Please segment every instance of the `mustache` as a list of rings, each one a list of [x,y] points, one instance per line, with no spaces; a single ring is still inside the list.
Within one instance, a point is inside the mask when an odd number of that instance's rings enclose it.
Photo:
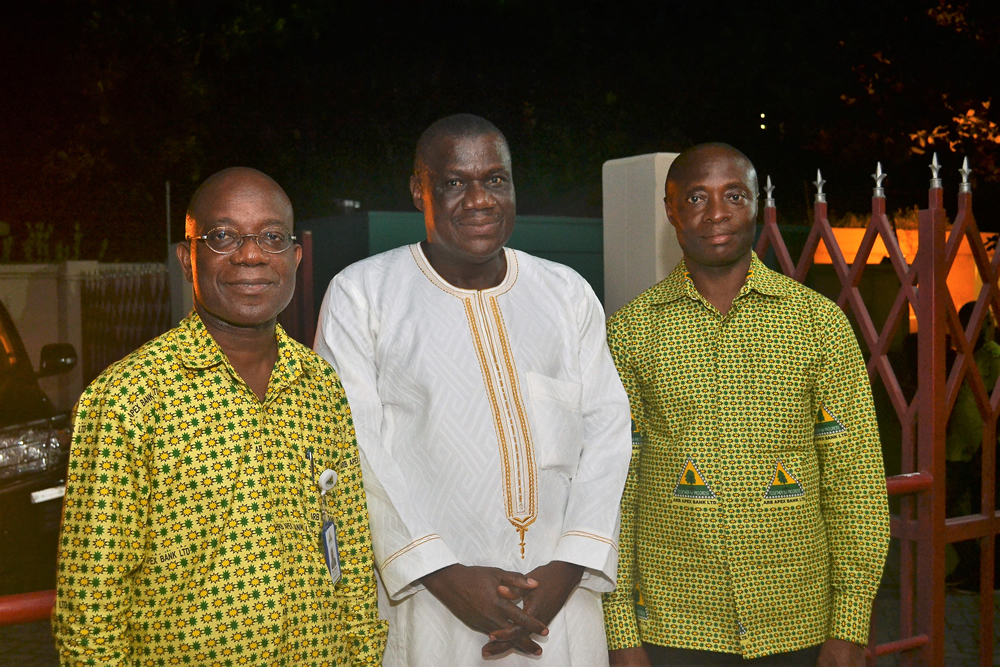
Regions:
[[[504,219],[504,215],[501,213],[482,213],[480,212],[456,216],[455,221],[460,224],[473,221],[477,222],[490,221],[499,221]]]

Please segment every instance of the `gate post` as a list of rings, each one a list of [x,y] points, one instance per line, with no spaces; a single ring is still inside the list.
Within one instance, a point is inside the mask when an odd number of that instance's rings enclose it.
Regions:
[[[945,326],[947,290],[945,268],[945,228],[940,185],[931,183],[929,209],[919,211],[918,290],[918,312],[919,408],[917,445],[919,472],[932,474],[932,492],[917,495],[919,533],[924,538],[919,540],[917,554],[917,618],[919,631],[931,639],[922,650],[922,662],[927,665],[944,665],[945,546],[946,542],[945,511],[945,436],[947,417],[944,410],[945,376]]]
[[[608,317],[646,289],[666,277],[680,260],[682,255],[674,230],[667,220],[663,200],[665,182],[670,166],[678,153],[654,153],[605,161],[602,170],[603,198],[603,247],[605,312]]]

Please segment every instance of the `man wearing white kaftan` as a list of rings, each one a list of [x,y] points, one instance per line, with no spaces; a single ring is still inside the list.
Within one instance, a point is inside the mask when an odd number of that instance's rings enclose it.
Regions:
[[[631,454],[629,404],[606,346],[604,311],[589,285],[570,268],[505,248],[506,274],[497,286],[484,290],[458,289],[447,282],[434,270],[419,244],[386,252],[348,267],[332,281],[321,310],[315,350],[336,368],[349,398],[359,443],[380,583],[380,611],[391,626],[383,663],[388,666],[480,664],[485,635],[466,626],[420,583],[421,577],[453,564],[489,566],[522,573],[556,560],[585,567],[582,579],[550,624],[548,637],[533,637],[543,649],[542,664],[565,666],[608,664],[599,593],[612,590],[616,576],[619,503]],[[509,651],[500,665],[535,664],[539,659]]]

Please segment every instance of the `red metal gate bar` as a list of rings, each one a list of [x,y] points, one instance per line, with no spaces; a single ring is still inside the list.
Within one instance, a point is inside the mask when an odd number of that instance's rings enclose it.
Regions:
[[[919,265],[918,322],[918,362],[920,421],[917,437],[917,464],[920,472],[937,473],[934,477],[931,492],[920,495],[917,500],[921,532],[930,538],[917,542],[917,613],[919,630],[931,639],[924,652],[927,664],[944,665],[945,547],[945,474],[945,429],[948,416],[940,399],[945,389],[945,307],[951,296],[946,292],[945,231],[940,188],[931,188],[929,195],[930,209],[919,211],[918,254],[915,263]]]
[[[870,648],[866,652],[869,657],[881,656],[895,653],[899,653],[923,647],[928,644],[929,638],[925,635],[919,635],[891,642],[874,647],[874,654]]]
[[[933,481],[932,475],[925,473],[908,473],[887,477],[886,481],[887,485],[887,492],[891,495],[901,495],[914,493],[927,490],[931,488]]]
[[[891,536],[900,540],[900,640],[868,648],[868,663],[873,665],[876,656],[899,652],[904,665],[916,658],[925,665],[944,665],[944,559],[946,543],[969,539],[980,540],[980,664],[992,665],[993,638],[993,586],[994,538],[1000,531],[1000,514],[996,510],[996,426],[1000,411],[1000,392],[984,385],[974,359],[975,342],[991,307],[1000,320],[1000,252],[990,260],[972,214],[968,165],[963,166],[956,222],[947,238],[940,165],[934,157],[928,208],[919,212],[918,251],[909,263],[901,251],[894,227],[887,217],[881,165],[876,169],[871,218],[851,265],[847,264],[828,219],[823,177],[817,172],[813,225],[797,264],[789,255],[778,228],[771,182],[767,180],[763,230],[755,251],[761,256],[772,248],[783,273],[803,283],[810,272],[820,240],[826,247],[839,285],[838,304],[855,317],[860,338],[870,352],[867,368],[872,383],[880,378],[902,426],[901,474],[887,478],[887,492],[900,498],[900,513],[891,517]],[[948,417],[964,383],[969,386],[983,422],[981,512],[973,515],[946,519],[945,494],[945,434]],[[901,285],[880,331],[876,328],[858,287],[877,238],[881,237]],[[962,328],[946,282],[963,239],[967,238],[983,287],[967,328]],[[904,394],[889,358],[889,349],[912,306],[918,322],[917,383],[915,395]],[[957,353],[950,374],[946,376],[946,333],[951,332]]]
[[[312,347],[315,335],[316,321],[314,303],[313,240],[311,231],[307,230],[301,234],[300,244],[302,251],[302,258],[296,273],[296,284],[294,294],[286,309],[279,314],[278,320],[289,336],[308,347]]]
[[[50,618],[55,602],[56,592],[51,590],[0,597],[0,626],[28,623]]]
[[[301,320],[304,331],[304,344],[311,348],[314,344],[316,326],[317,322],[314,304],[314,273],[313,269],[314,263],[312,231],[307,230],[303,232],[302,244],[303,250],[301,276],[300,275],[301,285],[296,287],[301,299]]]

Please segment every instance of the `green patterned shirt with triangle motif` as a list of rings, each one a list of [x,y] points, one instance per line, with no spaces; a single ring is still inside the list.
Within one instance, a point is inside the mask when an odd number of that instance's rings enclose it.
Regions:
[[[806,648],[833,637],[866,644],[870,613],[888,546],[888,509],[880,445],[866,367],[848,320],[834,303],[796,282],[766,268],[754,254],[746,281],[725,318],[695,289],[682,261],[667,278],[642,294],[608,320],[608,338],[639,432],[623,497],[617,589],[603,599],[608,643],[611,650],[651,643],[681,648],[737,653],[749,658]]]

